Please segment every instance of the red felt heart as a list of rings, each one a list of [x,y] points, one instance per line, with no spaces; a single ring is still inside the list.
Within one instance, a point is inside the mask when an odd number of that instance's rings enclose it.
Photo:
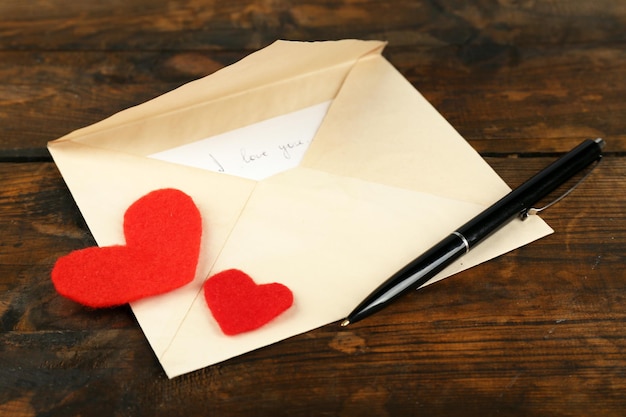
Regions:
[[[149,193],[132,204],[125,213],[123,226],[126,244],[99,248],[93,247],[75,251],[58,259],[51,274],[56,290],[61,294],[82,304],[93,307],[107,307],[120,305],[146,297],[167,292],[193,281],[198,261],[203,223],[199,211],[190,196],[176,189],[161,189]]]
[[[257,329],[281,314],[293,304],[293,294],[289,288],[279,283],[274,283],[258,285],[246,274],[239,270],[231,269],[219,273],[209,278],[204,285],[204,293],[207,304],[219,326],[226,335],[233,335]]]

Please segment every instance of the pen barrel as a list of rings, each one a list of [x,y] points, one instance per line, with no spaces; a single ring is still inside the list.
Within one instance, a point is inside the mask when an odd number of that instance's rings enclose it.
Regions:
[[[424,285],[445,268],[468,251],[482,240],[519,215],[563,184],[568,180],[601,157],[603,141],[599,139],[585,141],[485,210],[430,249],[397,272],[370,294],[346,319],[345,323],[354,323],[378,311],[403,294]]]
[[[528,180],[461,227],[456,231],[465,237],[470,247],[472,247],[497,230],[513,218],[519,215],[530,208],[588,166],[600,158],[602,150],[602,140],[585,140],[578,146]]]

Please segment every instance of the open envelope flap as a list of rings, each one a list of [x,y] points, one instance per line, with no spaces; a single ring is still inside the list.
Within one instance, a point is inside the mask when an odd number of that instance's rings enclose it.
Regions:
[[[143,104],[120,112],[103,121],[68,134],[57,141],[79,141],[106,148],[139,155],[148,155],[189,143],[320,103],[334,98],[352,67],[361,57],[371,54],[379,55],[385,44],[378,41],[345,40],[326,42],[294,42],[278,41],[270,46],[208,76],[192,82]]]
[[[350,72],[308,151],[301,165],[337,174],[354,177],[485,205],[491,204],[511,190],[504,182],[467,142],[456,131],[394,67],[380,55],[371,55],[359,61]]]

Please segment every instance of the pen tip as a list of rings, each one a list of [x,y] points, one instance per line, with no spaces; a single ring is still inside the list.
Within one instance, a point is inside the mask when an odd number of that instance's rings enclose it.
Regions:
[[[341,327],[345,327],[349,325],[350,323],[351,322],[347,319],[345,319],[340,323]]]

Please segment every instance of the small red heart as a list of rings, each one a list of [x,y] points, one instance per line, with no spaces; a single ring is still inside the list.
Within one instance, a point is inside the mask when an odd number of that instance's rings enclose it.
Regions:
[[[107,307],[120,305],[146,297],[168,292],[192,281],[195,275],[199,254],[202,230],[202,222],[200,213],[192,199],[181,191],[174,189],[161,189],[149,193],[132,204],[125,213],[123,226],[126,244],[106,247],[93,247],[75,251],[58,259],[52,271],[51,276],[56,289],[60,294],[80,303],[92,307]]]
[[[290,289],[284,285],[276,283],[257,285],[250,276],[239,270],[231,269],[219,273],[209,278],[204,285],[204,293],[207,304],[219,326],[226,335],[233,335],[257,329],[281,314],[293,305],[293,295]]]

